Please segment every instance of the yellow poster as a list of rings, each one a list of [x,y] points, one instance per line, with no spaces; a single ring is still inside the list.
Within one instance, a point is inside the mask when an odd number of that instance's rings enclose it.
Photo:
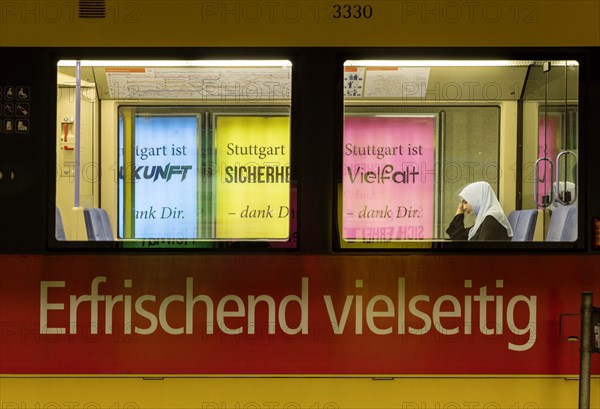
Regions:
[[[215,121],[215,141],[217,162],[216,195],[216,239],[228,239],[287,240],[289,235],[290,157],[290,120],[288,116],[237,116],[217,115]]]

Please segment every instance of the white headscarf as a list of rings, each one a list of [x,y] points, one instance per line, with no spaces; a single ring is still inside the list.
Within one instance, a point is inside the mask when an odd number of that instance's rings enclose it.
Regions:
[[[506,228],[509,237],[512,237],[513,232],[509,222],[505,214],[490,185],[486,182],[475,182],[466,186],[459,194],[459,197],[467,202],[472,208],[472,214],[476,216],[474,226],[469,230],[468,237],[469,241],[473,237],[487,216],[492,216],[502,225]]]

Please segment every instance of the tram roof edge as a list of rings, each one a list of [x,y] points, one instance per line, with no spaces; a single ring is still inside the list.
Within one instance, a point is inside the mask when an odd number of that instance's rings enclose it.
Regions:
[[[434,2],[410,1],[370,0],[358,3],[297,0],[293,1],[206,1],[172,0],[168,2],[154,0],[126,1],[108,0],[92,2],[77,1],[65,2],[25,0],[21,1],[0,0],[0,46],[17,47],[263,47],[555,47],[579,47],[600,46],[600,2],[594,0],[483,1],[452,1],[442,0]],[[88,9],[91,3],[96,9]]]

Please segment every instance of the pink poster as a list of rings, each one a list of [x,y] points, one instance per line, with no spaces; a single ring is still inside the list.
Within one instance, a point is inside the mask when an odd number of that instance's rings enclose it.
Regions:
[[[345,118],[343,161],[343,238],[349,241],[372,242],[433,238],[434,228],[435,116],[351,116]]]
[[[556,169],[555,159],[557,155],[558,151],[557,147],[559,143],[560,117],[557,116],[547,115],[547,118],[540,116],[539,120],[538,143],[538,158],[547,158],[539,164],[538,173],[538,180],[534,182],[538,184],[538,196],[536,199],[538,205],[544,204],[544,196],[548,197],[546,206],[550,204],[553,200],[552,183]]]

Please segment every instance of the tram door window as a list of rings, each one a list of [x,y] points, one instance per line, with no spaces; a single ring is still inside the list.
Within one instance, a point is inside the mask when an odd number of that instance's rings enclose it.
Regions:
[[[555,210],[562,207],[573,207],[576,212],[579,194],[578,171],[579,123],[578,103],[579,71],[577,61],[552,61],[550,62],[539,62],[532,65],[524,99],[524,124],[523,165],[524,173],[522,206],[526,208],[535,207],[539,209],[540,218],[535,240],[544,240],[552,223],[552,215]],[[567,240],[574,240],[577,236],[571,235]]]
[[[69,238],[86,237],[86,232],[75,217],[71,217],[72,209],[76,207],[83,207],[93,208],[98,207],[100,169],[98,161],[99,133],[99,116],[100,102],[93,78],[93,73],[90,67],[81,68],[79,85],[76,80],[75,66],[59,68],[57,81],[56,144],[56,206],[61,212],[64,229]],[[78,117],[78,123],[74,120]]]
[[[506,216],[520,209],[537,209],[542,224],[536,227],[535,241],[544,241],[552,208],[544,215],[547,205],[533,201],[533,184],[527,178],[527,167],[544,153],[554,161],[552,182],[539,182],[538,196],[545,196],[550,188],[563,196],[548,201],[553,205],[576,205],[577,111],[577,63],[567,62],[569,72],[555,70],[549,80],[541,70],[546,62],[526,61],[394,61],[353,60],[344,64],[344,129],[338,203],[338,229],[341,248],[398,248],[431,246],[433,242],[450,240],[445,231],[456,214],[460,191],[470,183],[484,181],[490,185]],[[464,224],[468,228],[475,224],[475,215],[466,214]]]
[[[125,247],[137,247],[152,243],[196,243],[193,247],[213,247],[218,242],[254,241],[273,243],[275,247],[286,247],[292,235],[294,209],[290,160],[291,64],[287,61],[160,61],[61,61],[59,65],[59,83],[56,205],[62,215],[67,240],[91,240],[89,209],[103,209],[114,237]],[[60,96],[70,93],[70,98]]]

